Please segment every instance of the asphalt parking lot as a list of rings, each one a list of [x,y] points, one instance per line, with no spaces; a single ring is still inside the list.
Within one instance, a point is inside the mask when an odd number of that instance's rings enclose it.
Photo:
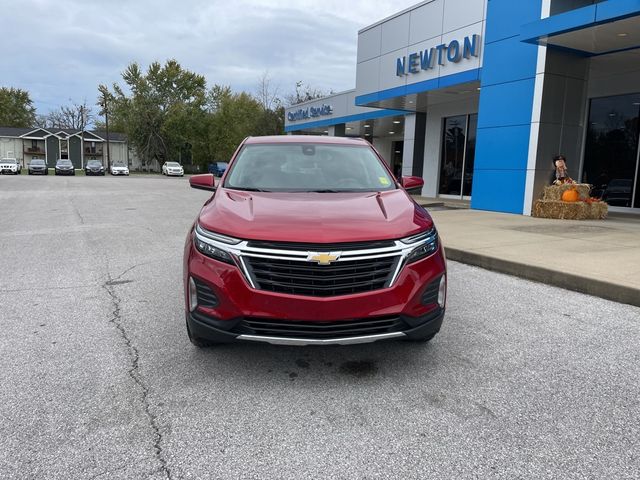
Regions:
[[[106,177],[0,177],[0,373],[0,478],[81,478],[505,478],[640,478],[640,309],[450,262],[448,311],[441,333],[429,345],[393,342],[357,346],[301,348],[238,344],[199,350],[191,346],[185,333],[182,294],[182,250],[186,232],[209,193],[188,188],[187,179],[156,176]]]

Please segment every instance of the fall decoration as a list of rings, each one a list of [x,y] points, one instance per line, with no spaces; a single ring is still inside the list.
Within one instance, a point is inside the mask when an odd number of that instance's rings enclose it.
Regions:
[[[580,200],[580,195],[578,191],[574,188],[566,190],[562,193],[561,199],[562,201],[567,202],[576,202]]]
[[[589,219],[602,219],[606,218],[608,211],[608,205],[599,199],[589,196],[591,185],[587,184],[573,184],[565,183],[560,185],[553,185],[544,188],[543,199],[535,201],[532,213],[533,217],[564,219],[582,220]]]

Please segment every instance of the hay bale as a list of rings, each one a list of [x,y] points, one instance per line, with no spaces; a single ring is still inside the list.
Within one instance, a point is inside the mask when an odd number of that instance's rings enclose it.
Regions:
[[[591,184],[563,184],[561,185],[553,185],[544,187],[543,200],[548,201],[560,201],[563,193],[568,190],[575,188],[578,192],[581,200],[586,200],[589,196],[591,188]]]
[[[608,211],[608,207],[606,203],[600,202],[589,203],[580,201],[576,202],[566,202],[551,200],[537,200],[534,204],[532,215],[535,217],[544,218],[580,220],[595,219],[605,219]]]

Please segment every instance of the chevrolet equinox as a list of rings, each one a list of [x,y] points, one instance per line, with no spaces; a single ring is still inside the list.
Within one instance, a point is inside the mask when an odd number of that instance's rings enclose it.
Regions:
[[[187,332],[192,343],[199,347],[234,341],[247,341],[286,345],[320,345],[365,343],[388,339],[428,341],[439,331],[444,316],[446,296],[446,264],[444,250],[430,215],[408,195],[406,189],[420,187],[424,182],[418,177],[394,178],[384,160],[367,141],[360,139],[320,136],[248,137],[240,144],[219,184],[211,174],[194,175],[190,180],[191,187],[214,191],[203,207],[187,236],[184,252],[184,282]]]

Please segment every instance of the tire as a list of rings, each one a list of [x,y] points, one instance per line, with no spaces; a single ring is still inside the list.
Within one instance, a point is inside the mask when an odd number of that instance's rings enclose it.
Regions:
[[[188,323],[186,325],[188,337],[190,341],[195,347],[200,348],[205,348],[214,346],[217,343],[192,335]]]
[[[32,175],[32,173],[29,169],[28,174],[28,175]]]

